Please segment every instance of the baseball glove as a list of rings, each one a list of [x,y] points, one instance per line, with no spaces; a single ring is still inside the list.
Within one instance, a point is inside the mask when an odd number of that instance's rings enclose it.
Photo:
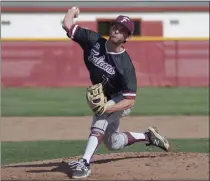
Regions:
[[[107,98],[106,97],[104,94],[103,89],[103,87],[101,83],[97,84],[96,84],[88,87],[86,92],[86,96],[88,104],[91,109],[95,114],[100,115],[104,114],[104,113],[106,109]]]

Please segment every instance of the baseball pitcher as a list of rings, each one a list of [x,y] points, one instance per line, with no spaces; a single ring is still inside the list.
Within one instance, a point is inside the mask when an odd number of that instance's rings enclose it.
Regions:
[[[64,18],[62,27],[66,32],[68,37],[80,45],[83,51],[84,58],[84,62],[89,72],[90,78],[92,85],[88,86],[86,94],[87,104],[93,112],[94,114],[89,137],[83,157],[76,161],[69,163],[69,165],[72,170],[72,178],[83,178],[88,177],[91,173],[90,161],[93,155],[96,151],[102,140],[109,150],[118,150],[135,143],[141,143],[158,147],[165,151],[169,151],[169,144],[167,140],[157,132],[156,128],[150,127],[145,133],[135,132],[119,132],[120,119],[122,116],[126,116],[130,113],[135,102],[137,87],[137,80],[135,70],[130,57],[123,45],[132,35],[134,31],[134,24],[129,17],[121,15],[116,18],[111,25],[110,30],[110,35],[108,40],[102,37],[96,32],[80,27],[72,21],[78,16],[80,11],[78,7],[74,7],[69,9]]]

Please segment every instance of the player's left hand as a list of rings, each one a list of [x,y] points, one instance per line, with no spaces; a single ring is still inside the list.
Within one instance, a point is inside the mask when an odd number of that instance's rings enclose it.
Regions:
[[[101,83],[97,84],[96,84],[88,87],[86,93],[86,98],[89,106],[93,112],[97,115],[103,115],[105,113],[107,106],[106,107],[107,100],[106,96],[105,96],[103,91],[103,87]]]

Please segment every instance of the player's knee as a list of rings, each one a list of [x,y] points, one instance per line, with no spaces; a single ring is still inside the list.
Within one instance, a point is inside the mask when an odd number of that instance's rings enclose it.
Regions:
[[[104,130],[97,128],[91,128],[91,135],[94,134],[98,134],[96,133],[100,134],[98,133],[103,134],[104,134]]]
[[[91,130],[90,137],[96,137],[98,141],[102,141],[102,140],[104,136],[104,132],[99,129],[95,128],[94,128]]]
[[[115,133],[113,134],[112,134],[109,140],[106,145],[109,150],[118,150],[124,147],[125,143],[125,139],[123,135],[119,133]]]

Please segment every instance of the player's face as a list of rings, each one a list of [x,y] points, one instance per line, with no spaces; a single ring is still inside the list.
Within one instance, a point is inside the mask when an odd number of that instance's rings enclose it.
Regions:
[[[111,42],[113,42],[115,44],[121,44],[125,42],[129,37],[129,30],[128,32],[127,28],[120,24],[113,24],[110,29],[110,38]]]

